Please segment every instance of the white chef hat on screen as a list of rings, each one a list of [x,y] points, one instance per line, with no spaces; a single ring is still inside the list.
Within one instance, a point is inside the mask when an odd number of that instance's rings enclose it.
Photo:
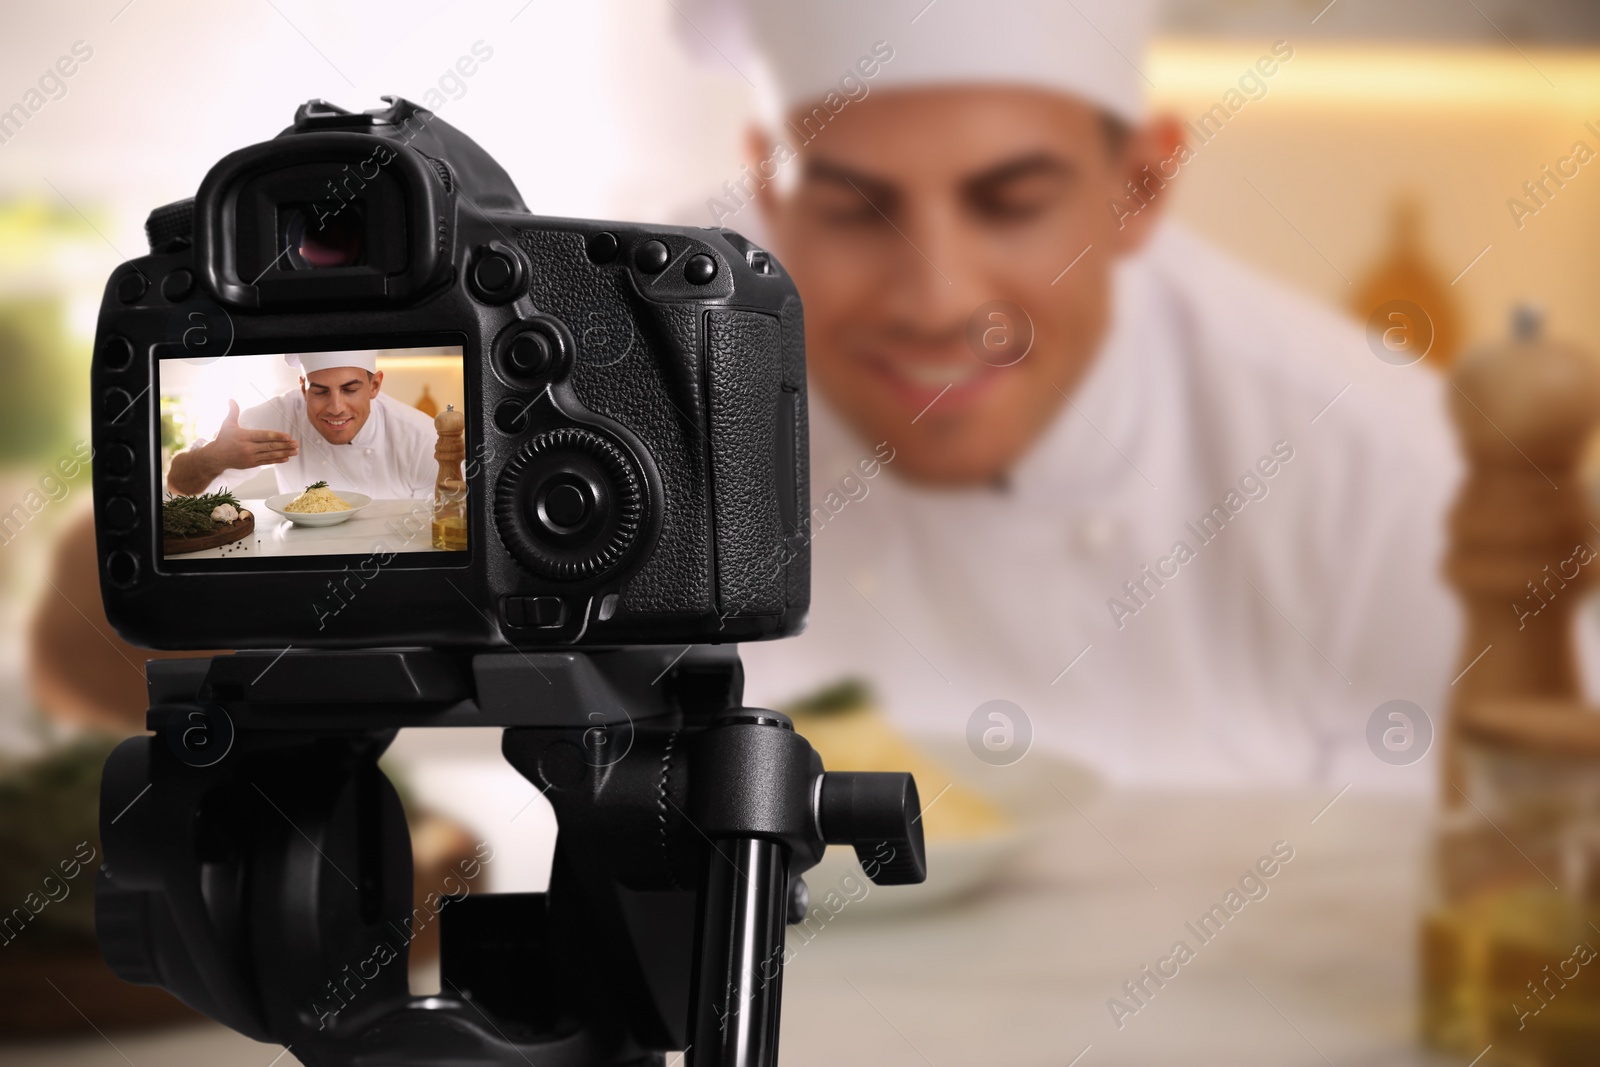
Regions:
[[[967,84],[1026,86],[1054,91],[1083,100],[1125,121],[1136,122],[1145,114],[1144,52],[1152,17],[1152,0],[897,0],[678,0],[681,39],[705,62],[730,64],[758,83],[766,105],[785,112],[840,91],[840,79],[850,74],[875,90]],[[892,51],[892,60],[876,63],[873,77],[862,79],[861,60],[872,57],[879,42]]]
[[[333,368],[353,367],[372,373],[377,371],[377,353],[373,350],[345,350],[338,351],[307,353],[293,353],[285,354],[284,359],[289,366],[300,369],[304,374]]]

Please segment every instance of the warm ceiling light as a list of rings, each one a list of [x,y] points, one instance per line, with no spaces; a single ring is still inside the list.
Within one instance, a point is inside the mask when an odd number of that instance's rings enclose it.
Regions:
[[[1422,105],[1465,107],[1532,107],[1582,110],[1600,106],[1600,51],[1430,46],[1289,41],[1296,53],[1269,81],[1269,96],[1309,103],[1409,106]],[[1229,41],[1165,40],[1151,46],[1144,69],[1153,87],[1151,95],[1156,104],[1177,105],[1220,99],[1259,58],[1270,53],[1270,42],[1251,44]]]

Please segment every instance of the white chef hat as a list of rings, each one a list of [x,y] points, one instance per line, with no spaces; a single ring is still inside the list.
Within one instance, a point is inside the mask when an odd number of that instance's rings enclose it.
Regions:
[[[957,84],[1019,85],[1055,91],[1084,100],[1123,120],[1136,123],[1145,112],[1144,50],[1151,23],[1153,0],[686,0],[679,0],[687,23],[682,37],[707,62],[730,62],[750,77],[763,77],[765,102],[785,112],[838,91],[841,78],[849,73],[875,90]],[[881,41],[894,51],[870,79],[862,79],[857,66]]]
[[[285,354],[284,359],[288,365],[300,369],[304,374],[333,368],[354,367],[372,373],[377,371],[377,353],[373,350],[346,350],[339,351]]]

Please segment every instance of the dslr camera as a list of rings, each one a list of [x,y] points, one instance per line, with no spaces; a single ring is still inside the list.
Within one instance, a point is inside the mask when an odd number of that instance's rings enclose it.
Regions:
[[[104,292],[92,369],[97,537],[106,611],[116,630],[139,644],[164,648],[521,647],[735,642],[797,633],[808,609],[806,401],[802,309],[793,284],[773,257],[733,231],[534,217],[502,168],[470,139],[415,104],[390,96],[388,108],[358,114],[312,100],[277,138],[230,154],[210,169],[195,198],[155,210],[147,225],[152,253],[117,267]],[[296,440],[300,454],[287,462],[231,472],[232,484],[176,486],[167,467],[184,464],[183,426],[200,442],[225,419],[230,401],[247,431],[264,418]],[[457,469],[465,527],[447,545],[430,536],[434,440],[398,383],[418,381],[454,398],[464,418],[465,457]],[[320,389],[304,371],[320,354],[353,350],[369,355],[389,379],[363,433],[341,442],[349,411],[337,400],[330,423],[311,411]],[[252,538],[206,551],[179,551],[163,523],[167,495],[205,495],[205,490],[235,494],[255,525]],[[373,499],[338,534],[278,508],[312,482]],[[374,493],[360,475],[375,469],[392,472]]]
[[[105,290],[92,369],[97,545],[107,618],[129,640],[159,648],[238,650],[148,663],[149,734],[126,739],[108,758],[100,792],[105,861],[96,880],[97,937],[109,966],[126,981],[159,986],[241,1034],[289,1046],[306,1067],[663,1067],[681,1049],[690,1067],[772,1067],[777,1061],[786,926],[815,914],[803,876],[832,844],[853,847],[866,877],[881,885],[920,883],[927,873],[918,794],[910,774],[831,772],[783,714],[745,707],[736,642],[797,632],[809,605],[806,398],[801,303],[780,265],[736,232],[534,217],[487,153],[424,109],[392,97],[387,108],[358,115],[312,100],[279,137],[222,158],[193,199],[155,210],[147,224],[151,254],[117,267]],[[543,892],[475,892],[456,878],[418,899],[405,806],[378,761],[401,728],[501,728],[503,756],[553,808],[560,830]],[[436,929],[441,944],[438,991],[410,989],[410,943]]]

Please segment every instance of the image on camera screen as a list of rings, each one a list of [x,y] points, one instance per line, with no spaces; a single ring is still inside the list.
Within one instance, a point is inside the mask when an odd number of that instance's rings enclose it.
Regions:
[[[170,559],[466,552],[470,539],[464,470],[467,455],[462,347],[440,347],[298,352],[159,360],[159,379],[163,558]]]

